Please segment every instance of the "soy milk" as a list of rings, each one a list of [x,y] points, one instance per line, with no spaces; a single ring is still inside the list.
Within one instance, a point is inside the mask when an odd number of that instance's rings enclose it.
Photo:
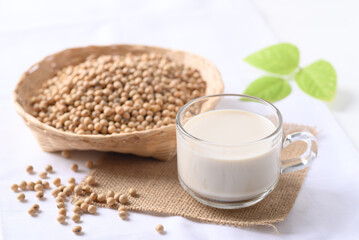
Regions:
[[[266,138],[273,133],[276,129],[275,125],[269,120],[261,115],[241,110],[215,110],[199,114],[191,119],[183,126],[186,131],[195,138],[186,139],[181,136],[177,135],[177,141],[179,141],[177,152],[179,177],[185,185],[193,191],[211,200],[229,202],[246,200],[257,197],[264,192],[275,186],[279,173],[279,157],[281,145],[278,142],[273,144],[274,141]]]

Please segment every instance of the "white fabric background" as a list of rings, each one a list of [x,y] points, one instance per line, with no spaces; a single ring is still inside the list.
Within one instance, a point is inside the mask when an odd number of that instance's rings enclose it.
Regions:
[[[57,209],[52,197],[47,193],[48,199],[40,203],[41,213],[35,218],[28,216],[27,209],[37,200],[32,192],[26,192],[27,202],[19,203],[16,199],[16,195],[8,189],[12,183],[17,183],[21,180],[34,180],[38,177],[26,175],[25,166],[31,163],[38,171],[49,163],[53,165],[58,176],[65,180],[74,175],[79,182],[86,174],[84,166],[85,160],[98,158],[99,152],[75,152],[71,160],[62,159],[58,154],[43,153],[32,135],[15,111],[12,102],[12,92],[19,76],[34,63],[47,55],[65,48],[92,44],[135,43],[168,47],[190,51],[211,59],[220,70],[226,86],[225,91],[237,93],[242,92],[249,82],[262,74],[241,61],[248,54],[278,41],[250,1],[103,1],[99,2],[85,1],[0,1],[0,108],[1,112],[0,137],[0,192],[0,239],[79,239],[70,231],[74,223],[68,219],[68,225],[61,225],[56,221]],[[285,221],[277,224],[279,236],[269,227],[259,227],[239,228],[194,222],[180,217],[162,217],[131,213],[129,221],[122,221],[113,210],[99,209],[98,216],[83,215],[81,224],[85,234],[79,237],[86,239],[246,239],[279,239],[358,239],[357,227],[359,223],[359,177],[359,154],[339,126],[326,105],[303,94],[293,84],[293,93],[286,99],[276,104],[282,112],[286,121],[317,126],[319,130],[319,156],[310,169],[294,207]],[[157,223],[163,223],[167,232],[162,237],[153,230]],[[82,171],[75,174],[68,168],[73,162],[78,162]]]
[[[351,139],[359,151],[359,127],[358,123],[359,119],[359,79],[357,73],[357,66],[359,59],[359,44],[359,32],[355,30],[359,27],[359,15],[357,14],[359,7],[359,1],[355,0],[293,0],[289,1],[285,0],[253,0],[259,11],[261,13],[267,24],[279,39],[283,41],[293,42],[300,48],[302,66],[309,64],[316,59],[322,58],[328,60],[335,66],[338,76],[338,89],[334,101],[327,103],[327,105],[346,133]]]

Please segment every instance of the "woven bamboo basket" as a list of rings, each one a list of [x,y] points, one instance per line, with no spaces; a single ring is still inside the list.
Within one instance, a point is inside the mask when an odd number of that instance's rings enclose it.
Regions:
[[[128,53],[136,54],[149,53],[153,52],[166,55],[172,58],[179,63],[198,69],[206,83],[206,95],[222,93],[224,86],[219,72],[213,63],[204,58],[188,52],[174,50],[155,47],[136,45],[111,45],[109,46],[92,46],[68,49],[62,51],[48,56],[41,61],[35,64],[22,75],[14,91],[14,98],[16,110],[36,137],[42,149],[47,152],[52,152],[64,150],[89,150],[108,151],[133,154],[146,157],[153,157],[162,160],[170,160],[176,155],[176,136],[174,124],[156,129],[147,130],[131,133],[124,133],[112,135],[79,135],[74,133],[64,132],[50,126],[41,122],[31,115],[31,108],[30,99],[37,91],[41,86],[43,82],[55,75],[57,71],[69,65],[75,65],[85,61],[86,57],[92,54],[96,56],[105,54],[118,55],[124,55]]]

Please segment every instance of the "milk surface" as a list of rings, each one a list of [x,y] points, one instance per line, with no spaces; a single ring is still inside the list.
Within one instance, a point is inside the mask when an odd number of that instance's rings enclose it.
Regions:
[[[218,144],[240,144],[252,142],[266,137],[275,131],[275,126],[271,121],[264,117],[254,113],[240,110],[215,110],[198,115],[187,122],[184,127],[187,132],[196,137],[203,140]]]
[[[199,114],[191,119],[184,125],[184,129],[190,134],[196,138],[204,141],[199,141],[177,135],[178,147],[177,151],[178,161],[178,170],[181,180],[193,191],[208,199],[227,202],[247,200],[258,196],[265,192],[275,185],[278,179],[280,166],[279,158],[280,150],[280,141],[269,138],[265,140],[258,141],[272,134],[276,129],[275,125],[268,119],[260,115],[245,111],[228,109],[230,110],[215,110]]]

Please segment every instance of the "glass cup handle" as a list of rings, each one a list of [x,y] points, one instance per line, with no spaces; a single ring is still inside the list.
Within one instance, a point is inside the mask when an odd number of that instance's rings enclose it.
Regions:
[[[289,165],[282,168],[281,169],[281,174],[289,173],[295,171],[300,170],[310,165],[315,158],[316,158],[318,150],[318,145],[316,139],[310,132],[302,130],[298,131],[297,131],[287,134],[284,139],[282,145],[283,148],[287,147],[290,144],[299,141],[305,142],[307,144],[307,148],[305,152],[300,156],[292,159],[285,160],[283,161],[287,161],[292,162],[293,161],[298,163],[289,164]]]

